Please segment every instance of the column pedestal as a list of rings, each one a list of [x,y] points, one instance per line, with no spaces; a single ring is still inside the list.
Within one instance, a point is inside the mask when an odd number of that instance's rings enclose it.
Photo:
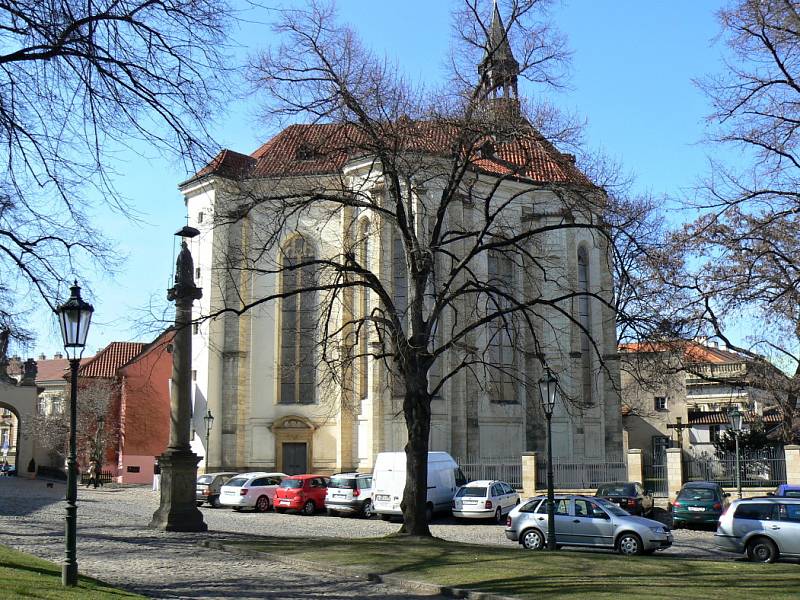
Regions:
[[[186,532],[198,532],[207,531],[207,526],[196,503],[196,488],[197,466],[201,458],[190,451],[169,449],[158,458],[161,471],[160,488],[161,497],[160,504],[149,525],[150,527],[167,531]]]

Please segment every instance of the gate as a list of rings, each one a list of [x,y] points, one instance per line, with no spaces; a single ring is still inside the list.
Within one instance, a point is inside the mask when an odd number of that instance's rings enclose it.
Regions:
[[[645,460],[642,465],[643,471],[643,485],[646,490],[650,490],[655,497],[669,497],[669,489],[667,475],[667,467],[666,462],[648,461]]]

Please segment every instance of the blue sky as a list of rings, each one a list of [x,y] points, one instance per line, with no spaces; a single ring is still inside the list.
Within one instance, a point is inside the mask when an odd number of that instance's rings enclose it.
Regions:
[[[563,107],[587,117],[587,146],[602,149],[636,175],[637,189],[671,197],[671,218],[674,222],[689,216],[678,209],[691,194],[692,187],[705,172],[708,148],[701,143],[705,133],[704,116],[710,111],[706,100],[691,80],[720,69],[723,44],[713,38],[719,33],[715,13],[724,3],[719,0],[654,2],[627,0],[566,0],[554,6],[553,21],[567,36],[573,55],[570,88],[551,97]],[[96,310],[87,345],[87,355],[114,341],[148,341],[156,336],[138,326],[154,300],[157,312],[163,309],[173,261],[174,232],[185,223],[185,209],[176,185],[188,175],[179,164],[155,157],[126,156],[114,165],[120,175],[116,183],[140,217],[133,222],[117,214],[98,212],[96,222],[127,258],[118,274],[80,273],[81,282]],[[440,77],[449,42],[449,2],[445,0],[405,0],[401,1],[339,0],[340,14],[374,51],[393,57],[410,76],[434,83]],[[249,153],[274,134],[256,121],[256,104],[241,101],[215,124],[221,146]],[[266,24],[271,14],[249,12],[249,23],[235,32],[239,53],[255,52],[273,37]],[[52,354],[62,348],[53,317],[43,310],[30,322],[39,339],[27,355]],[[537,93],[528,87],[523,93]]]

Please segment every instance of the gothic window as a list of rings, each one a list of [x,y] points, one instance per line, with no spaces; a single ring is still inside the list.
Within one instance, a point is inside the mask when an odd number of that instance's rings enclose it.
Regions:
[[[313,249],[302,236],[297,235],[283,246],[281,260],[280,291],[285,294],[302,289],[308,290],[285,296],[281,301],[280,379],[279,402],[286,404],[310,404],[315,402],[315,378],[314,355],[316,315],[316,292],[307,289],[316,284],[315,266],[306,264],[315,258]]]
[[[392,268],[394,300],[396,312],[402,323],[405,322],[408,305],[408,278],[405,251],[402,237],[395,231],[393,237],[393,247],[392,254],[393,264]]]
[[[514,383],[514,371],[515,361],[513,341],[512,315],[506,315],[503,317],[499,316],[488,325],[488,356],[490,380],[489,385],[490,399],[495,402],[516,402],[516,387]],[[488,311],[499,312],[510,306],[510,301],[503,294],[511,295],[513,290],[514,268],[513,260],[507,254],[497,251],[489,251],[487,259],[487,280],[490,286],[498,288],[500,293],[492,295]]]
[[[358,397],[362,399],[368,397],[369,335],[371,328],[371,324],[365,321],[361,321],[358,337],[358,364],[357,369]],[[360,223],[359,232],[359,262],[363,268],[370,270],[372,256],[369,237],[370,233],[370,222],[365,219]],[[369,316],[369,289],[362,286],[359,290],[359,312],[362,320]]]
[[[589,335],[591,331],[591,321],[590,308],[589,285],[590,278],[588,258],[586,248],[582,246],[578,251],[577,259],[578,267],[578,321],[580,325],[581,381],[582,390],[581,395],[583,402],[588,405],[592,403],[592,348]]]

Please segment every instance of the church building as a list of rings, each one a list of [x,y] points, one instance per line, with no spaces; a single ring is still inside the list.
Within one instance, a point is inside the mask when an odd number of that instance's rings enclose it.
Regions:
[[[195,452],[208,455],[209,470],[274,470],[289,473],[371,470],[378,452],[402,450],[407,438],[402,409],[403,392],[380,353],[376,334],[361,333],[355,346],[360,358],[334,378],[322,373],[318,332],[344,326],[350,315],[381,315],[381,298],[356,288],[343,294],[335,309],[326,310],[320,295],[291,292],[322,276],[310,270],[280,270],[287,261],[340,256],[349,252],[391,291],[394,310],[404,314],[412,299],[402,239],[386,208],[390,201],[389,178],[368,144],[359,143],[358,123],[291,124],[249,155],[227,150],[181,186],[191,225],[201,233],[189,241],[203,298],[195,303],[192,363],[194,414],[215,416],[207,447],[201,419],[195,419]],[[447,178],[435,170],[452,158],[461,129],[452,122],[402,118],[380,125],[405,131],[402,157],[415,161],[405,190],[415,209],[417,231],[422,235],[439,216],[450,231],[481,232],[502,221],[505,240],[519,234],[524,241],[516,261],[490,249],[469,257],[469,235],[444,251],[440,245],[428,250],[436,267],[433,287],[440,284],[460,261],[468,262],[467,276],[479,282],[498,282],[499,294],[523,298],[536,308],[512,334],[491,321],[474,329],[465,341],[448,349],[431,371],[431,379],[440,383],[431,403],[430,450],[447,451],[462,461],[518,459],[522,452],[545,451],[545,421],[536,384],[546,364],[558,378],[563,397],[552,418],[554,456],[568,463],[618,461],[622,448],[618,361],[612,298],[611,252],[601,217],[606,195],[578,170],[573,156],[561,153],[523,118],[517,88],[518,66],[505,35],[499,13],[495,12],[485,55],[479,66],[477,123],[494,124],[465,160],[458,199],[437,213]],[[346,206],[275,211],[276,203],[261,199],[267,196],[293,198],[307,194],[341,193],[344,188],[365,201]],[[481,309],[455,301],[445,308],[435,335],[440,344],[468,318],[480,319]],[[481,357],[482,368],[463,368],[473,355]]]

